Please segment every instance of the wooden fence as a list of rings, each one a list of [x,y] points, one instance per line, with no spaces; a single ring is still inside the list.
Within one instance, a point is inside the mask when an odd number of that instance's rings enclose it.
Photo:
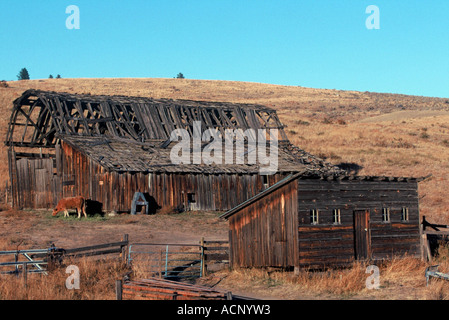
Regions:
[[[214,262],[215,264],[220,263],[229,264],[229,241],[225,240],[205,240],[203,237],[200,242],[204,263],[202,264],[203,268],[202,273],[203,276],[207,275],[207,271],[208,265],[211,266]]]
[[[46,249],[15,250],[7,251],[0,251],[0,256],[11,256],[14,261],[0,262],[0,267],[13,267],[13,270],[4,271],[1,273],[14,274],[21,274],[25,277],[28,272],[39,272],[47,274],[47,271],[52,269],[56,264],[60,264],[65,258],[73,258],[94,256],[110,254],[116,253],[120,255],[120,259],[126,264],[127,253],[129,242],[127,233],[125,234],[121,241],[90,246],[68,249],[58,248],[54,246]]]
[[[197,278],[202,276],[203,264],[204,262],[202,250],[202,246],[195,244],[151,243],[131,243],[128,249],[128,266],[139,271],[139,273],[145,277],[154,277],[176,279]]]
[[[207,275],[208,266],[217,269],[229,263],[229,248],[228,241],[218,240],[206,241],[203,237],[199,244],[137,243],[130,244],[128,248],[128,257],[127,261],[129,266],[138,265],[139,271],[145,273],[145,276],[153,277],[157,275],[161,278],[194,278]]]
[[[423,258],[431,262],[433,259],[433,257],[437,255],[439,247],[442,245],[447,245],[449,242],[449,225],[435,224],[431,223],[427,221],[425,216],[423,216],[422,221],[422,238],[423,254]],[[439,230],[441,229],[447,229],[445,230]]]
[[[116,242],[108,243],[97,245],[83,247],[65,250],[64,255],[66,257],[82,257],[102,255],[108,254],[119,253],[122,260],[126,263],[127,256],[127,252],[129,244],[128,236],[129,235],[125,234],[120,242]]]
[[[7,251],[0,251],[0,256],[12,256],[14,261],[0,262],[0,267],[13,268],[12,270],[8,270],[2,273],[22,275],[26,287],[27,274],[31,272],[39,272],[46,274],[60,264],[64,259],[71,258],[88,257],[112,254],[118,254],[123,263],[127,265],[130,254],[130,242],[126,233],[120,241],[81,247],[68,249],[60,248],[53,246],[46,249],[15,250]],[[206,276],[208,267],[229,263],[229,248],[228,241],[217,240],[209,241],[202,238],[199,245],[195,245],[199,248],[199,254],[202,258],[202,270],[201,275]],[[163,291],[160,297],[179,299],[188,299],[192,297],[219,299],[225,300],[230,298],[229,294],[212,290],[206,288],[190,287],[190,293],[182,294],[179,293],[179,286],[175,288],[176,293],[169,293],[166,296]],[[148,287],[148,282],[142,281],[146,283],[136,282],[123,283],[126,292],[137,295],[137,291],[145,291],[141,297],[145,298],[158,297],[157,291],[153,296],[150,292],[155,290]],[[173,287],[175,281],[163,283]]]

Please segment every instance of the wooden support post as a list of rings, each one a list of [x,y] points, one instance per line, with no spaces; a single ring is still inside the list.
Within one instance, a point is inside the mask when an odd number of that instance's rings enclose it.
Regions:
[[[421,236],[420,242],[421,258],[422,261],[427,261],[427,252],[425,244],[425,234],[422,233]]]
[[[128,259],[129,241],[129,236],[128,234],[124,234],[122,238],[122,242],[126,242],[126,245],[122,245],[121,247],[121,251],[120,256],[122,260],[122,263],[126,265],[128,263]]]
[[[423,216],[423,220],[419,224],[420,244],[420,252],[421,260],[425,261],[425,257],[424,242],[424,222],[425,216]]]
[[[294,274],[295,276],[299,276],[300,272],[300,267],[299,266],[295,266],[294,269]]]
[[[14,262],[16,263],[15,266],[15,272],[17,277],[19,277],[19,273],[18,266],[17,261],[18,263],[18,254],[17,252],[14,256]]]
[[[432,262],[432,255],[430,243],[430,241],[426,236],[427,240],[426,242],[427,252],[429,262]]]
[[[202,261],[201,270],[201,275],[202,277],[206,276],[207,270],[206,261],[206,257],[204,252],[206,251],[204,249],[205,245],[205,241],[203,236],[201,239],[200,246],[201,244],[201,257]]]
[[[430,242],[428,238],[426,233],[425,232],[422,236],[423,254],[423,258],[430,262],[432,261],[432,257],[430,245]]]
[[[116,300],[122,300],[123,284],[122,280],[116,280]]]

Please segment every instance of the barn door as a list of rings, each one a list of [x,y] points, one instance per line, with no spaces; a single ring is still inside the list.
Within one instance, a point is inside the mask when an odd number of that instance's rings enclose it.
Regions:
[[[49,208],[53,206],[53,192],[52,188],[53,180],[53,159],[39,158],[31,159],[23,158],[16,161],[17,170],[16,177],[16,189],[18,192],[18,202],[16,205],[20,208]]]
[[[370,258],[371,254],[370,218],[370,214],[369,210],[354,210],[354,229],[355,251],[355,258],[358,260],[365,260]]]

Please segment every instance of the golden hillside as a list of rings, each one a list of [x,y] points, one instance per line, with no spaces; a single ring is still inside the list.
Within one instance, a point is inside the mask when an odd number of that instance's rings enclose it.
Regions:
[[[360,169],[359,174],[423,177],[432,174],[433,176],[420,184],[421,212],[434,222],[448,223],[449,200],[445,195],[449,180],[449,99],[378,93],[305,88],[296,86],[286,86],[244,82],[177,79],[51,79],[7,82],[8,87],[0,86],[1,134],[4,140],[6,133],[13,100],[20,96],[22,92],[30,88],[42,90],[86,94],[143,96],[147,97],[254,103],[266,105],[277,110],[282,122],[287,125],[286,132],[293,143],[309,152],[325,158],[334,164],[349,163],[352,167]],[[8,175],[6,148],[2,143],[0,150],[0,175],[0,189],[4,188]]]

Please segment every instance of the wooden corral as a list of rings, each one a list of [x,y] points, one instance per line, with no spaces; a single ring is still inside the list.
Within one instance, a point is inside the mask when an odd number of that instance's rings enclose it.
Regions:
[[[439,255],[439,251],[440,249],[448,246],[449,240],[449,225],[435,224],[431,223],[427,221],[425,215],[422,218],[422,233],[423,251],[423,255],[428,261],[432,261],[434,257]]]
[[[135,192],[145,193],[151,206],[150,213],[161,207],[171,207],[175,210],[228,210],[256,195],[292,172],[306,171],[312,174],[339,174],[343,171],[300,149],[289,142],[275,111],[264,106],[245,104],[143,98],[137,97],[76,95],[70,94],[28,90],[15,101],[5,143],[9,148],[9,164],[13,206],[21,208],[52,208],[62,197],[83,196],[94,204],[99,204],[103,210],[113,210],[119,212],[129,212]],[[261,163],[208,164],[203,162],[184,164],[173,164],[169,155],[175,143],[169,137],[173,130],[182,129],[193,135],[197,129],[193,122],[200,123],[203,129],[213,129],[224,138],[226,130],[234,130],[236,136],[249,129],[278,130],[278,161],[277,170],[273,175],[260,175]],[[233,158],[242,157],[247,159],[250,152],[247,145],[244,154],[238,154],[233,147]],[[202,142],[202,149],[208,143]],[[196,153],[189,155],[194,158]]]
[[[422,249],[421,242],[417,185],[420,179],[410,178],[366,177],[351,176],[329,177],[308,176],[298,172],[289,176],[252,198],[244,202],[221,216],[229,221],[230,262],[232,267],[247,267],[320,268],[349,265],[356,260],[381,260],[404,255],[421,257]]]

